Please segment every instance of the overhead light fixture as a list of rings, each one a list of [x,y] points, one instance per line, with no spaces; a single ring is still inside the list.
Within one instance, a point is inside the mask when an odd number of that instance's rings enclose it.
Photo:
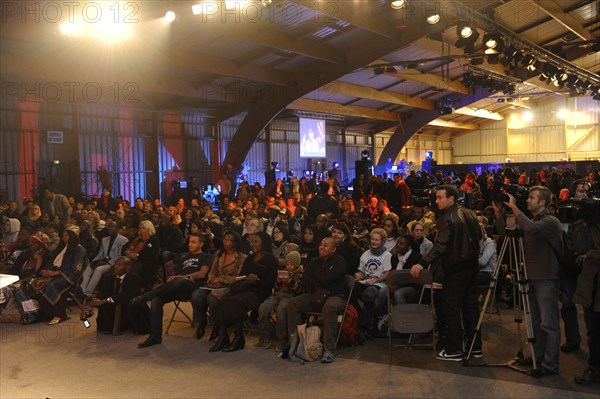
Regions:
[[[439,14],[433,14],[429,16],[426,19],[427,22],[432,25],[436,24],[440,21],[440,17],[441,18]]]
[[[193,5],[192,6],[192,11],[193,15],[198,15],[202,13],[203,9],[203,8],[201,4],[195,4]]]
[[[578,81],[579,81],[578,77],[575,75],[569,75],[565,81],[567,87],[572,90],[576,89]]]
[[[532,121],[533,117],[533,114],[530,112],[525,112],[524,114],[523,112],[522,119],[527,122],[528,122]]]
[[[401,9],[406,7],[406,0],[394,0],[390,2],[390,4],[391,8],[396,10]]]
[[[525,54],[521,62],[525,67],[527,67],[535,62],[535,58],[533,55],[529,54]]]
[[[483,38],[483,42],[486,48],[485,54],[497,54],[503,52],[505,46],[503,37],[501,34],[493,32],[487,32]]]
[[[339,162],[334,162],[333,164],[333,168],[335,169],[339,168]]]
[[[531,71],[532,72],[537,72],[539,73],[542,69],[544,65],[544,62],[539,60],[538,60],[533,63],[532,63],[527,66],[527,70]]]
[[[167,11],[165,15],[165,19],[167,22],[171,22],[175,21],[176,17],[176,16],[175,12],[171,11]]]
[[[467,21],[459,21],[457,25],[457,35],[461,38],[465,39],[470,37],[474,34],[474,30],[471,26],[471,24]]]

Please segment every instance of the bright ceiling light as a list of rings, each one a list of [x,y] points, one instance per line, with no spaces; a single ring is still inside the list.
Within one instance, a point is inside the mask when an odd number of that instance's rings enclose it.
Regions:
[[[469,26],[463,26],[460,31],[460,35],[462,38],[466,38],[470,37],[473,33],[473,31],[471,27]]]
[[[426,19],[429,24],[434,25],[432,24],[437,24],[440,20],[440,15],[438,14],[433,14]]]
[[[522,118],[524,121],[529,122],[533,120],[533,114],[530,112],[525,112],[524,114],[523,112]]]
[[[171,22],[175,21],[176,17],[176,16],[175,12],[171,11],[167,11],[167,14],[166,12],[165,17],[166,21]]]
[[[98,23],[93,24],[93,26],[98,32],[97,38],[102,41],[109,43],[113,43],[125,40],[131,36],[132,24],[127,24],[123,22],[114,22],[113,17],[114,16],[108,15],[101,19]]]
[[[192,5],[192,11],[193,15],[197,15],[201,14],[203,9],[201,4],[194,4],[196,5]]]
[[[70,36],[77,36],[81,34],[83,29],[82,25],[79,21],[76,21],[72,22],[67,22],[63,23],[60,27],[61,32],[65,35]]]
[[[559,110],[557,114],[558,117],[565,120],[568,115],[568,110],[563,108],[564,109]]]
[[[393,0],[395,1],[391,1],[390,5],[392,9],[398,10],[399,9],[406,7],[406,0]]]

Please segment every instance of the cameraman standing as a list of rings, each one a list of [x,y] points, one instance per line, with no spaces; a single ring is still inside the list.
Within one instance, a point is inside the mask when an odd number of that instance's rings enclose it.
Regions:
[[[529,219],[516,205],[516,200],[512,195],[508,194],[509,201],[504,203],[512,210],[517,224],[524,232],[524,260],[526,267],[529,286],[531,315],[534,335],[534,348],[536,364],[538,368],[531,370],[528,374],[537,378],[549,375],[556,375],[559,371],[560,337],[559,290],[560,258],[563,252],[562,233],[560,221],[548,213],[548,207],[551,202],[552,193],[547,187],[539,186],[533,186],[530,190],[526,205],[533,218]],[[499,207],[493,203],[496,218],[500,234],[504,236],[506,225]],[[528,358],[521,360],[520,365],[533,365],[533,360]]]
[[[585,322],[588,338],[589,354],[588,367],[581,376],[575,377],[575,383],[582,384],[600,383],[600,288],[600,240],[600,200],[587,198],[587,191],[590,187],[588,182],[580,180],[573,183],[575,190],[574,198],[578,199],[582,202],[580,206],[580,216],[571,224],[569,233],[572,239],[574,249],[578,255],[576,262],[581,268],[572,302],[583,305]]]
[[[566,226],[568,246],[570,254],[565,254],[564,268],[560,286],[562,302],[561,315],[563,320],[566,342],[561,347],[561,351],[567,353],[580,349],[581,337],[579,330],[579,326],[576,307],[572,300],[581,268],[576,265],[575,256],[570,256],[573,252],[576,254],[586,254],[591,248],[591,244],[589,238],[589,231],[585,223],[585,215],[579,205],[575,205],[576,210],[578,211],[574,218],[561,219],[562,223],[566,222]],[[571,198],[568,202],[576,202],[586,198],[590,187],[589,183],[584,180],[577,180],[572,183],[570,187]],[[559,211],[564,208],[560,207]]]

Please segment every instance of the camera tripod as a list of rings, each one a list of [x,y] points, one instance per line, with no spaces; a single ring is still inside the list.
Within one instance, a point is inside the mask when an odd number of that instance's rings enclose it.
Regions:
[[[537,368],[534,346],[535,338],[533,330],[529,297],[529,287],[526,266],[524,258],[523,231],[514,229],[510,230],[507,229],[505,238],[498,256],[498,258],[489,286],[474,334],[466,357],[464,361],[465,366],[469,366],[469,359],[474,346],[477,335],[480,331],[483,320],[491,295],[495,292],[499,274],[502,266],[502,261],[508,249],[509,266],[509,270],[516,279],[516,284],[513,282],[514,319],[517,329],[517,333],[519,344],[519,350],[514,358],[504,363],[492,364],[478,364],[472,366],[491,367],[507,367],[524,373],[528,371],[520,368],[516,365],[520,359],[524,359],[523,352],[523,343],[521,337],[521,328],[520,326],[524,318],[527,335],[527,341],[531,350],[531,358],[533,362],[533,369]]]

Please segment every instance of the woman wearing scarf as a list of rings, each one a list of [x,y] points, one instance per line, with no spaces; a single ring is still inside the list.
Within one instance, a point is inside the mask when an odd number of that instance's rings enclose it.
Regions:
[[[158,258],[160,251],[160,247],[159,242],[154,225],[148,220],[142,220],[139,225],[138,236],[130,244],[124,255],[131,259],[133,263],[130,270],[131,272],[142,276],[145,290],[149,291],[155,281],[155,275],[159,265]]]
[[[360,259],[359,267],[354,276],[356,281],[354,290],[361,298],[364,305],[359,317],[359,324],[366,338],[371,338],[370,332],[374,322],[374,310],[385,305],[387,296],[387,286],[385,282],[391,268],[391,254],[384,245],[387,238],[386,231],[380,228],[375,228],[370,234],[370,249],[364,252]]]
[[[83,270],[88,264],[87,255],[84,248],[79,243],[79,227],[72,225],[68,225],[62,235],[62,242],[58,249],[58,253],[54,258],[49,268],[43,268],[40,272],[42,278],[31,283],[37,288],[39,294],[37,297],[40,307],[40,311],[43,321],[48,321],[48,325],[54,325],[67,320],[66,309],[66,295],[71,288],[76,284],[80,277]]]

